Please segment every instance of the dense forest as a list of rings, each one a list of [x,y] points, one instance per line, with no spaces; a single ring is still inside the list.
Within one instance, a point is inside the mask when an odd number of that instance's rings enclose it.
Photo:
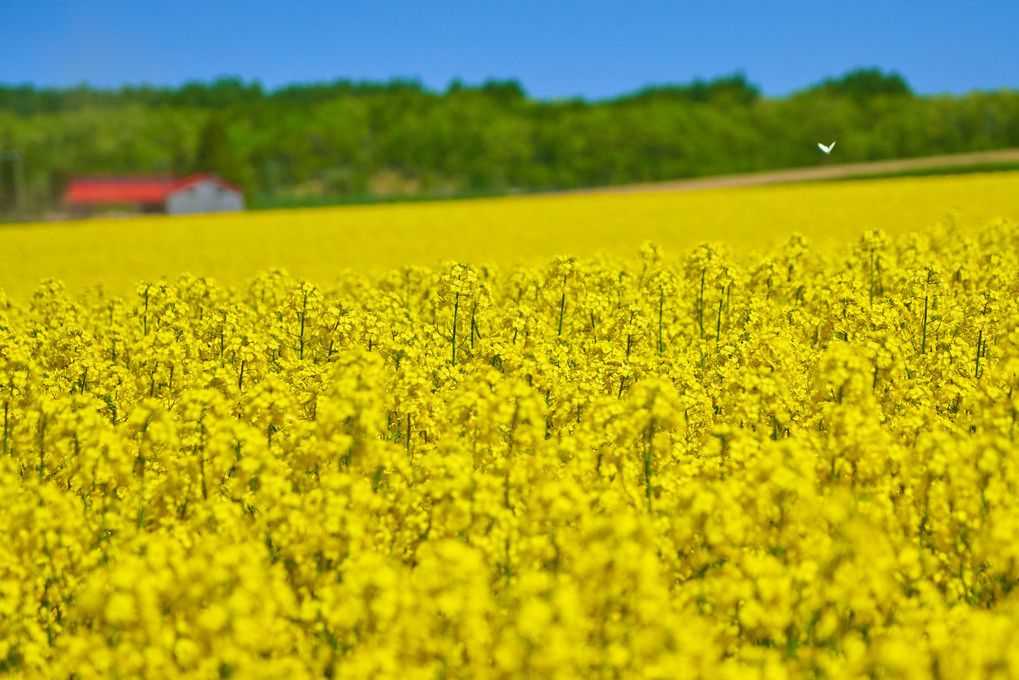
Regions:
[[[228,78],[170,88],[141,86],[109,90],[86,87],[59,89],[0,85],[0,213],[13,211],[20,186],[25,211],[37,214],[58,208],[63,188],[72,176],[95,174],[177,174],[210,170],[244,186],[254,205],[364,200],[387,196],[448,196],[583,187],[803,166],[824,162],[872,160],[1019,146],[1019,91],[976,92],[961,96],[918,96],[898,74],[862,68],[780,98],[767,98],[741,74],[685,84],[654,86],[608,100],[536,100],[518,82],[492,80],[475,87],[456,82],[440,93],[409,80],[299,84],[268,91],[259,84]],[[838,140],[837,156],[821,158],[815,143]]]

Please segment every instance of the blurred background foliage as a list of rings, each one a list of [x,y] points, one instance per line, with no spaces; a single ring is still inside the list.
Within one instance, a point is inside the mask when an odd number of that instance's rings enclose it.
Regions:
[[[15,163],[20,162],[26,208],[36,214],[59,209],[61,193],[72,176],[98,174],[183,174],[194,171],[211,171],[244,186],[254,207],[493,194],[597,186],[805,166],[822,162],[878,160],[1019,146],[1019,91],[974,92],[961,96],[917,96],[899,74],[861,68],[781,98],[766,98],[741,74],[683,84],[652,86],[609,100],[535,100],[514,80],[490,80],[476,87],[455,81],[443,92],[434,92],[411,80],[298,84],[267,91],[259,83],[227,78],[172,87],[128,86],[116,90],[81,87],[56,89],[0,85],[0,151],[9,151],[0,159],[0,212],[11,210],[15,199]],[[815,143],[838,140],[837,157],[820,158]]]

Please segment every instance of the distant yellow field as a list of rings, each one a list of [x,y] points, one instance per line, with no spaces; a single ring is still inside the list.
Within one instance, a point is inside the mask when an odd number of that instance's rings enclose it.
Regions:
[[[74,292],[102,281],[115,292],[128,292],[137,282],[190,273],[235,286],[265,270],[281,267],[293,275],[329,286],[344,267],[366,272],[408,265],[430,266],[446,260],[509,265],[526,259],[544,262],[558,254],[590,255],[599,251],[631,257],[645,240],[652,240],[668,252],[677,252],[703,241],[724,241],[731,246],[768,247],[796,230],[821,244],[879,227],[892,235],[928,227],[955,212],[962,223],[981,224],[994,217],[1019,217],[1019,172],[833,183],[819,183],[664,194],[549,196],[296,210],[193,217],[157,217],[7,226],[0,228],[0,288],[16,300],[30,294],[44,277],[59,278]]]

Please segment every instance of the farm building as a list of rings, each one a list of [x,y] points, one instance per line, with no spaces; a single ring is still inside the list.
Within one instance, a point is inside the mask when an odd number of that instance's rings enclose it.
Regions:
[[[81,178],[73,180],[68,186],[64,194],[64,203],[68,210],[78,213],[89,213],[99,207],[130,206],[142,212],[162,212],[173,214],[237,211],[244,209],[244,196],[241,188],[214,175],[199,173],[180,179],[165,177],[150,178],[134,177]]]

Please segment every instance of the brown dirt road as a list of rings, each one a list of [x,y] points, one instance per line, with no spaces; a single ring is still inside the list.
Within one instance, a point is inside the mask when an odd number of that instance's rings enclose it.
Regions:
[[[758,185],[835,179],[937,168],[963,167],[987,164],[1019,162],[1019,149],[1002,150],[935,156],[895,160],[837,164],[816,167],[727,175],[659,182],[553,192],[557,194],[623,193],[675,192],[750,186]]]

